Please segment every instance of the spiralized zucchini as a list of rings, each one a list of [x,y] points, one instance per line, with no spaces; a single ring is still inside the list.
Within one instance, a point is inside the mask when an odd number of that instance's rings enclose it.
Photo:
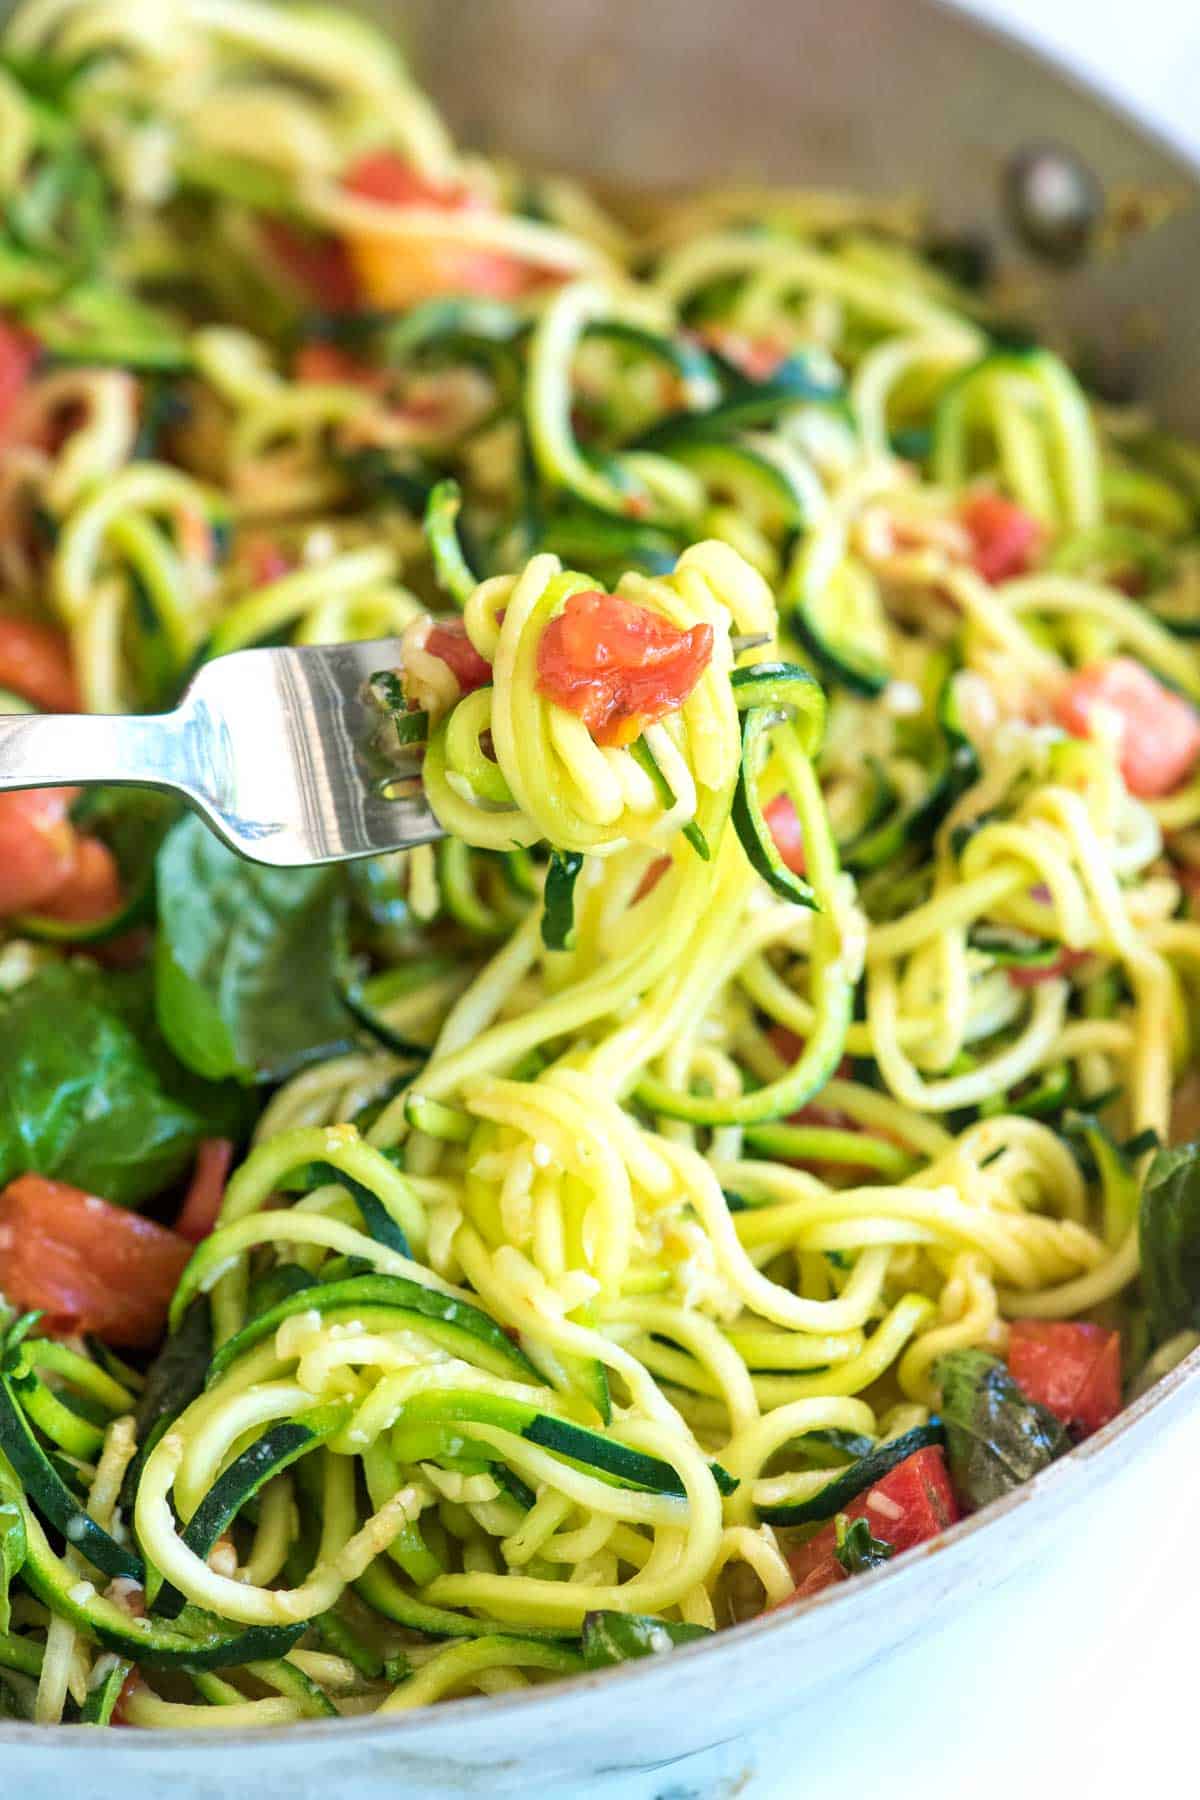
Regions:
[[[391,47],[339,11],[238,0],[27,0],[7,30],[0,88],[0,307],[45,346],[0,449],[0,570],[7,595],[66,629],[87,708],[163,708],[202,658],[260,643],[395,638],[399,653],[375,685],[396,768],[419,772],[447,840],[349,873],[345,898],[366,950],[340,982],[351,1044],[277,1086],[172,1307],[173,1403],[136,1433],[145,1370],[13,1328],[0,1360],[0,1713],[196,1729],[407,1709],[468,1692],[503,1692],[578,1672],[617,1613],[662,1647],[786,1601],[797,1534],[766,1519],[814,1499],[852,1459],[930,1423],[944,1353],[1006,1347],[1012,1317],[1120,1322],[1132,1366],[1145,1359],[1135,1215],[1125,1201],[1187,1069],[1200,930],[1182,891],[1200,862],[1200,778],[1141,799],[1125,783],[1117,734],[1068,737],[1056,709],[1074,672],[1123,656],[1197,702],[1197,453],[1098,403],[1051,350],[1003,342],[986,296],[954,285],[906,212],[836,195],[700,195],[626,227],[572,186],[461,155]],[[539,677],[539,646],[572,596],[603,592],[712,642],[689,692],[625,743],[604,745]],[[980,496],[1020,505],[1029,555],[989,580],[970,523]],[[59,954],[14,938],[0,954],[6,990]],[[1102,1113],[1107,1170],[1065,1131],[1077,1111]],[[447,619],[487,677],[467,684],[436,645]],[[362,162],[383,156],[410,186],[391,202]]]

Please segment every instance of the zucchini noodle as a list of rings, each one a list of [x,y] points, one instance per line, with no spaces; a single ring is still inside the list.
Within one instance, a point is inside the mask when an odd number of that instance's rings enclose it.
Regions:
[[[174,1288],[167,1405],[158,1365],[0,1320],[0,1714],[196,1730],[408,1710],[471,1692],[503,1693],[685,1640],[791,1600],[856,1465],[943,1438],[943,1357],[1008,1351],[1016,1319],[1120,1328],[1131,1382],[1187,1353],[1190,1329],[1153,1348],[1139,1276],[1138,1185],[1186,1084],[1199,962],[1200,776],[1146,783],[1113,705],[1073,722],[1069,707],[1099,667],[1154,680],[1160,708],[1200,704],[1197,453],[1105,407],[1049,348],[1014,348],[991,299],[948,276],[916,208],[835,195],[714,193],[609,215],[578,188],[461,153],[389,44],[339,11],[235,0],[26,0],[7,29],[0,93],[0,328],[35,345],[0,448],[0,574],[9,610],[62,630],[87,710],[164,710],[203,659],[261,644],[393,639],[370,755],[381,783],[420,778],[445,840],[337,876],[339,1038],[274,1073],[217,1216]],[[90,948],[36,914],[16,919],[0,960],[5,996]],[[153,920],[153,879],[122,928]]]

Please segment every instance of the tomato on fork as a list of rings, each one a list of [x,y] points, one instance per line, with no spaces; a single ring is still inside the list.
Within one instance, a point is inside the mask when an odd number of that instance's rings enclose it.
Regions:
[[[683,706],[712,657],[713,628],[704,622],[682,631],[650,609],[598,590],[570,595],[562,611],[551,620],[543,633],[537,652],[537,688],[545,697],[582,717],[596,742],[605,746],[626,746],[640,736],[646,725]]]

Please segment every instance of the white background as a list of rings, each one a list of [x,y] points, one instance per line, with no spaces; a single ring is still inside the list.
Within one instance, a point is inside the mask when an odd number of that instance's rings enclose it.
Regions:
[[[1085,1528],[999,1591],[947,1621],[943,1631],[862,1674],[844,1694],[828,1696],[748,1743],[662,1771],[644,1785],[596,1791],[596,1800],[996,1800],[1189,1800],[1200,1800],[1200,1408],[1175,1436],[1101,1499]],[[964,9],[1013,28],[1073,67],[1200,157],[1200,0],[958,0]]]

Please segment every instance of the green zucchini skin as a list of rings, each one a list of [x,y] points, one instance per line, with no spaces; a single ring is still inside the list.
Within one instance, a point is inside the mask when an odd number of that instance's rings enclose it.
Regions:
[[[573,948],[575,930],[574,917],[574,892],[585,861],[581,853],[553,850],[551,855],[545,883],[541,929],[542,942],[548,950],[564,951]]]
[[[68,1487],[38,1443],[15,1394],[11,1376],[0,1378],[0,1448],[31,1502],[74,1549],[109,1577],[144,1582],[145,1571],[141,1558],[116,1542],[88,1513],[83,1503]]]
[[[855,838],[844,850],[845,867],[857,875],[867,874],[898,857],[905,849],[924,849],[957,799],[978,778],[979,768],[977,756],[959,723],[953,706],[951,684],[947,682],[937,706],[940,741],[933,757],[929,784],[923,793],[906,805],[901,805],[876,826]]]
[[[812,907],[817,902],[811,885],[783,863],[758,795],[759,764],[770,732],[776,725],[792,722],[805,755],[811,758],[815,754],[823,734],[826,713],[825,696],[815,679],[798,664],[775,661],[734,670],[730,682],[741,717],[742,751],[731,816],[749,862],[764,881],[785,900]]]
[[[968,943],[971,948],[984,952],[997,963],[1005,967],[1028,968],[1048,967],[1056,963],[1063,949],[1057,942],[1037,938],[1031,934],[1009,927],[996,926],[983,922],[975,925],[968,933]]]
[[[834,1477],[829,1483],[807,1501],[758,1509],[761,1522],[781,1526],[796,1526],[827,1521],[909,1456],[923,1448],[944,1444],[945,1436],[940,1423],[932,1421],[927,1425],[915,1427],[897,1438],[877,1447]]]
[[[449,479],[439,482],[431,491],[425,513],[424,529],[439,584],[461,610],[477,585],[477,578],[467,563],[458,535],[457,520],[462,504],[462,493],[457,481]]]
[[[122,1484],[120,1502],[127,1512],[132,1510],[144,1462],[160,1436],[179,1415],[203,1391],[212,1353],[212,1331],[210,1310],[207,1300],[200,1296],[191,1303],[178,1330],[171,1335],[150,1368],[135,1414],[135,1431],[139,1447]]]
[[[200,1609],[186,1606],[174,1626],[158,1619],[135,1619],[94,1591],[84,1595],[79,1574],[55,1554],[30,1509],[25,1509],[29,1548],[22,1578],[34,1595],[54,1613],[69,1620],[83,1636],[143,1667],[153,1669],[219,1669],[282,1656],[296,1644],[306,1628],[305,1623],[277,1627],[252,1627],[230,1633]]]
[[[185,1546],[204,1561],[228,1525],[268,1481],[320,1445],[347,1418],[348,1406],[314,1409],[311,1422],[287,1420],[272,1427],[250,1445],[225,1469],[198,1507],[181,1536]],[[160,1618],[177,1618],[186,1604],[184,1596],[171,1583],[163,1583],[153,1602],[151,1611]]]
[[[665,807],[669,808],[675,803],[676,797],[649,744],[641,736],[630,747],[630,753],[654,782]],[[698,822],[693,817],[682,829],[682,834],[703,861],[710,862],[712,853],[706,837]]]
[[[501,1621],[476,1618],[424,1602],[411,1593],[380,1558],[352,1585],[360,1598],[386,1619],[429,1637],[442,1638],[474,1638],[499,1636],[546,1641],[573,1640],[577,1634],[571,1627],[507,1626]]]
[[[685,1497],[686,1491],[676,1471],[662,1460],[633,1449],[588,1428],[507,1397],[473,1391],[449,1389],[441,1392],[428,1391],[411,1396],[401,1411],[404,1424],[456,1425],[460,1423],[486,1424],[510,1432],[557,1455],[576,1461],[614,1483],[661,1494]],[[709,1465],[721,1494],[733,1493],[737,1480],[714,1461]]]
[[[711,438],[715,432],[730,432],[771,421],[783,410],[805,402],[824,406],[841,404],[845,386],[835,363],[799,354],[791,356],[764,382],[749,379],[717,353],[709,352],[709,361],[723,377],[725,392],[720,402],[705,411],[671,413],[639,438],[639,448],[671,453],[680,443]]]
[[[90,1689],[80,1711],[79,1722],[84,1725],[107,1726],[112,1724],[114,1711],[125,1683],[133,1667],[129,1660],[120,1658],[113,1666],[98,1685]]]
[[[377,1308],[412,1315],[418,1330],[427,1323],[450,1325],[491,1356],[483,1366],[515,1380],[538,1381],[538,1372],[497,1323],[479,1308],[404,1277],[370,1274],[304,1288],[288,1296],[254,1318],[216,1352],[208,1372],[208,1385],[214,1384],[242,1355],[273,1335],[283,1321],[296,1314],[314,1310],[321,1314],[344,1310],[357,1316],[364,1308]]]

